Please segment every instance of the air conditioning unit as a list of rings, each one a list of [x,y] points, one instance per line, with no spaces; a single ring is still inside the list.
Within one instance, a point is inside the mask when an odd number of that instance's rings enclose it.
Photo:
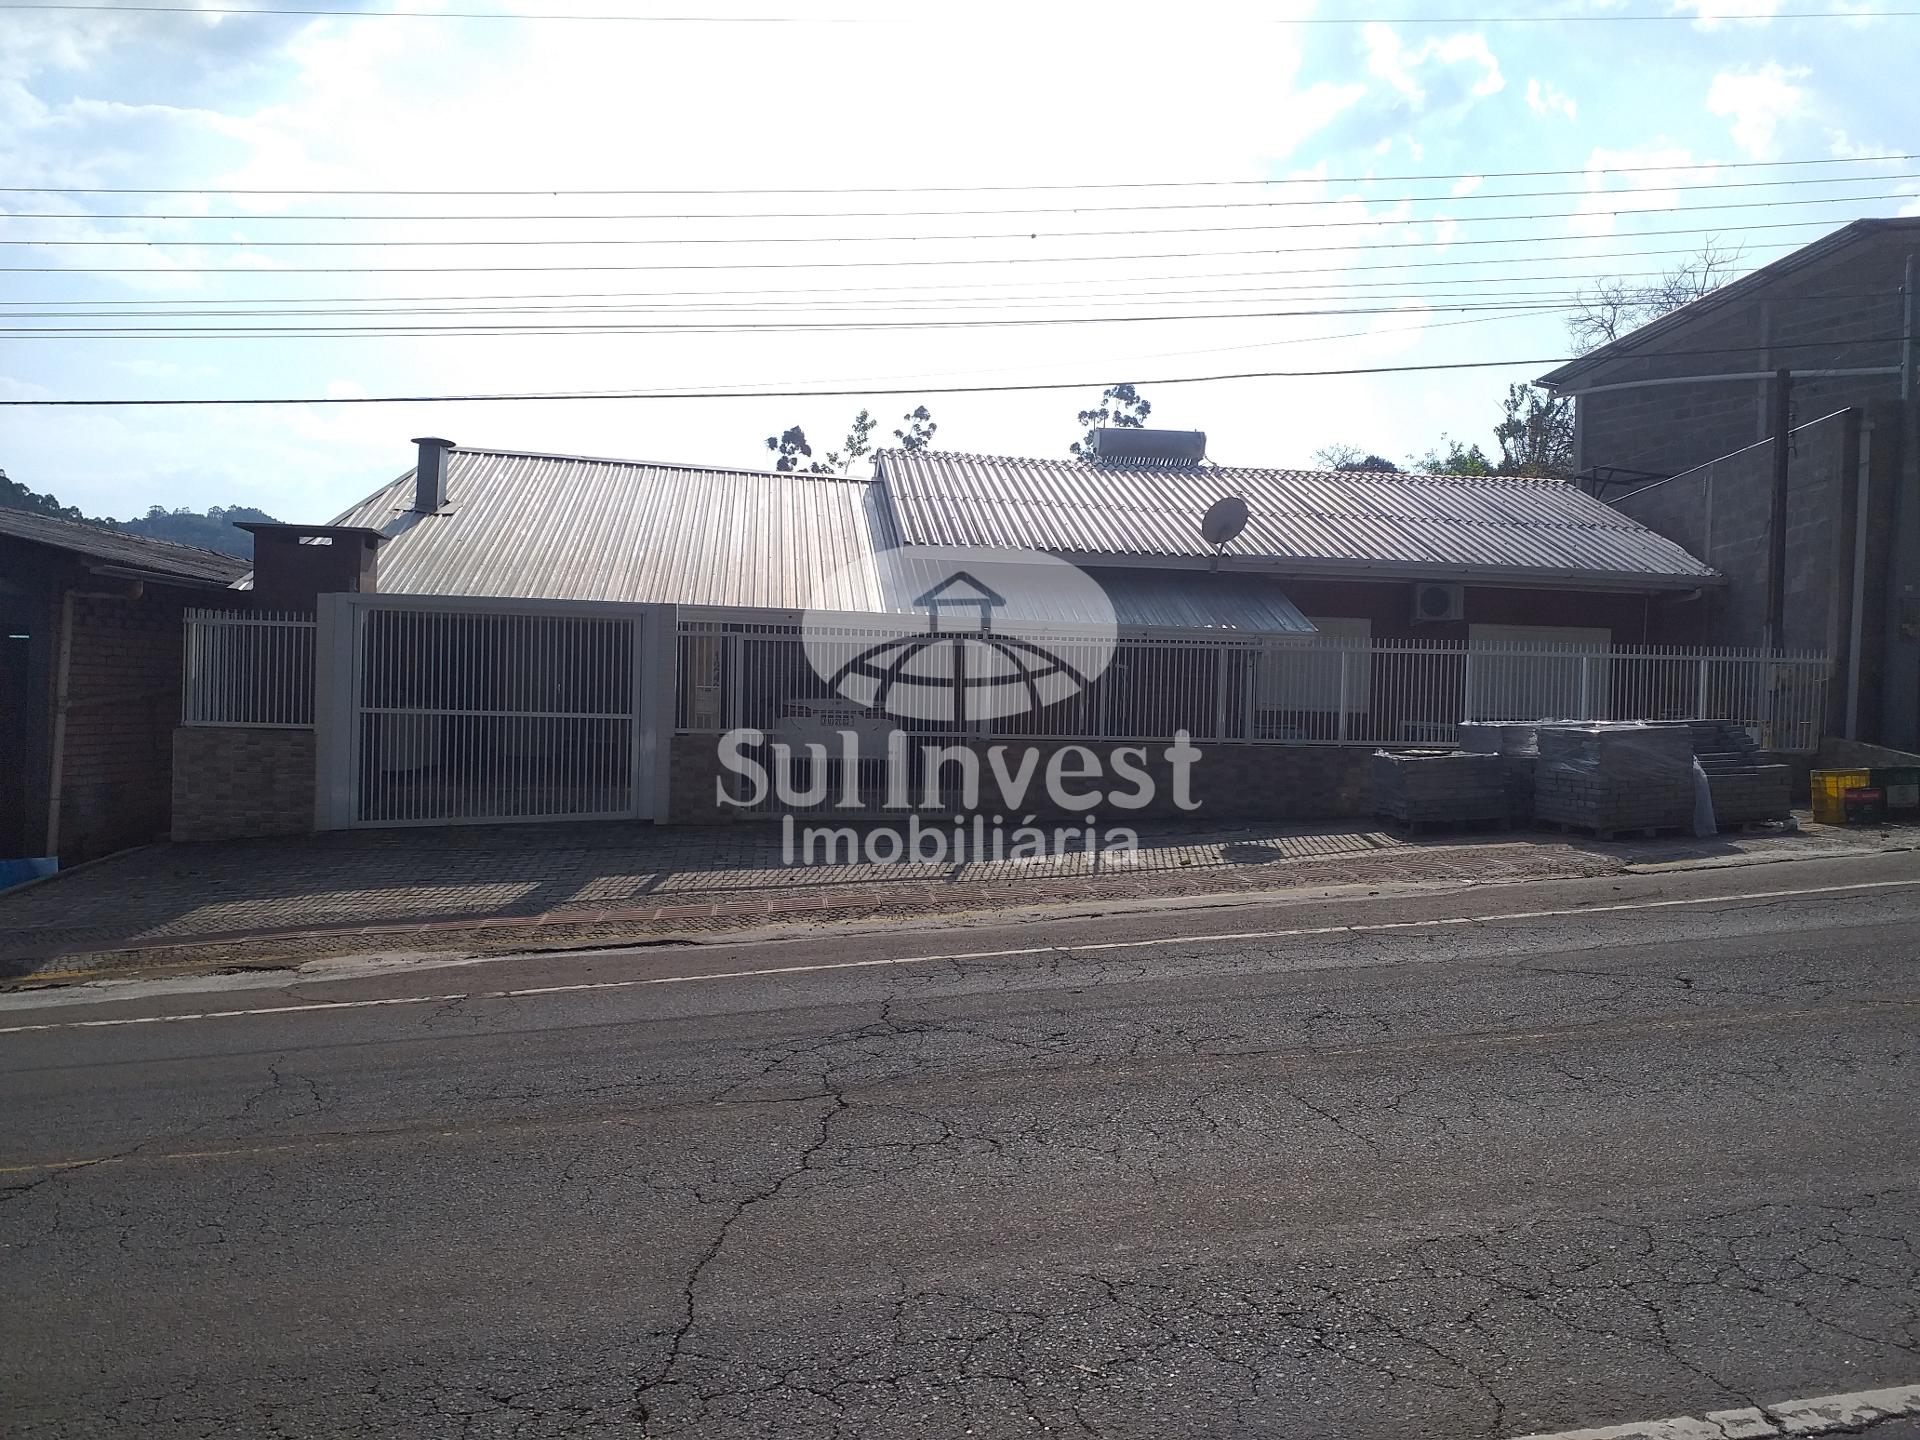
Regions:
[[[1416,623],[1458,621],[1464,616],[1464,587],[1459,584],[1429,583],[1416,583],[1413,589],[1412,620]]]

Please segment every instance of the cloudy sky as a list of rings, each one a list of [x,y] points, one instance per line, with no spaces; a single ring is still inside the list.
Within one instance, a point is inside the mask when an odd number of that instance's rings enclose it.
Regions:
[[[1488,16],[1550,13],[1517,0],[1246,4],[881,6],[865,0],[571,1],[549,9],[621,20],[419,17],[429,0],[400,0],[413,15],[283,16],[0,8],[1,399],[423,396],[613,391],[846,391],[843,396],[0,411],[0,469],[96,514],[133,515],[152,505],[254,504],[288,520],[324,520],[409,464],[411,435],[545,451],[752,466],[767,463],[763,437],[799,423],[824,451],[863,403],[888,423],[924,400],[946,449],[1063,455],[1101,383],[1264,372],[1467,366],[1400,373],[1143,384],[1158,424],[1206,430],[1221,462],[1300,465],[1334,442],[1404,457],[1448,433],[1489,446],[1502,392],[1565,352],[1564,307],[1595,276],[1657,274],[1716,237],[1752,268],[1859,216],[1920,213],[1911,73],[1920,19],[1870,16],[1896,0],[1563,0],[1550,23],[1494,23]],[[1070,390],[962,391],[1066,382]]]

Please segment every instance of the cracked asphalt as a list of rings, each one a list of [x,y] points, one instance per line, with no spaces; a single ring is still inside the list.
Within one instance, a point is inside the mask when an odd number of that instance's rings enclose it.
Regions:
[[[0,1383],[10,1436],[419,1437],[1512,1436],[1920,1382],[1920,861],[1905,855],[1471,890],[1137,910],[1075,919],[378,970],[298,983],[258,976],[0,997]]]

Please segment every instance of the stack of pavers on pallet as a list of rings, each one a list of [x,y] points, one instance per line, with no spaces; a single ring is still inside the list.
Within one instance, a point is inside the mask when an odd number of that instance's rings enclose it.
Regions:
[[[1427,752],[1376,752],[1372,758],[1371,783],[1374,813],[1411,829],[1432,825],[1452,826],[1484,822],[1509,823],[1507,768],[1501,755],[1449,751]]]
[[[1688,727],[1633,722],[1547,722],[1537,727],[1539,754],[1535,778],[1535,816],[1539,821],[1587,830],[1603,840],[1625,830],[1648,831],[1692,828],[1694,809],[1693,748]]]
[[[1533,817],[1535,779],[1538,757],[1537,723],[1471,721],[1460,724],[1461,748],[1469,753],[1496,754],[1504,761],[1506,791],[1508,800],[1508,819],[1514,824],[1527,824]]]
[[[1702,720],[1687,722],[1693,752],[1705,771],[1711,792],[1716,826],[1722,829],[1761,822],[1784,821],[1791,815],[1792,777],[1790,766],[1766,763],[1747,729],[1731,720]]]

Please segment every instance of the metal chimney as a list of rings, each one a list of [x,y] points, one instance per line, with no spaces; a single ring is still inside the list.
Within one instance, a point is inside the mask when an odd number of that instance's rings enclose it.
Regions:
[[[450,440],[434,437],[417,437],[414,441],[418,448],[413,511],[424,514],[435,514],[445,505],[447,498],[447,458],[454,445]]]

